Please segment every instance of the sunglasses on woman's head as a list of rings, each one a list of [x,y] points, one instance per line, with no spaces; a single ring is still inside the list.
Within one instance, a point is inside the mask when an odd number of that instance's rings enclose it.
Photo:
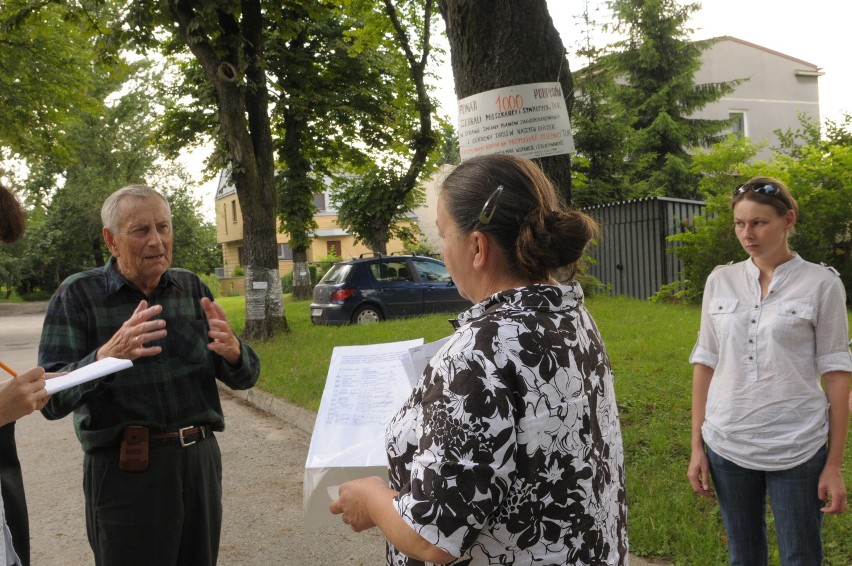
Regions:
[[[750,190],[756,193],[778,197],[781,194],[778,188],[771,184],[765,183],[751,184],[747,183],[737,187],[734,191],[734,196],[740,195]]]

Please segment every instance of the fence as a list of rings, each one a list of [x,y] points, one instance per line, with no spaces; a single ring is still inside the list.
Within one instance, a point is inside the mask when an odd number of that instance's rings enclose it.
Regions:
[[[675,244],[665,241],[668,236],[682,232],[692,221],[693,217],[702,213],[704,202],[663,197],[651,197],[636,200],[584,208],[583,211],[595,218],[602,227],[602,240],[588,251],[597,263],[589,266],[589,272],[607,285],[609,293],[647,299],[658,291],[662,285],[669,284],[678,279],[682,264],[679,258],[670,252]]]

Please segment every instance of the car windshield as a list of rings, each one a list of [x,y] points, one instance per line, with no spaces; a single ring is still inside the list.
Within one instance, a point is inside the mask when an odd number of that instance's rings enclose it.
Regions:
[[[331,268],[320,280],[320,284],[336,285],[344,282],[352,269],[352,265],[348,264],[334,264]]]

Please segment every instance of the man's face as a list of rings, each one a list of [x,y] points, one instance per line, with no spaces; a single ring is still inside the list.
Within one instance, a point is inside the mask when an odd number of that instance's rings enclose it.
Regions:
[[[157,195],[143,198],[128,196],[121,200],[118,207],[119,217],[117,232],[113,234],[108,229],[104,229],[104,237],[112,255],[116,257],[119,272],[136,285],[144,292],[148,293],[157,285],[161,276],[170,267],[172,259],[172,231],[171,220],[165,203]]]

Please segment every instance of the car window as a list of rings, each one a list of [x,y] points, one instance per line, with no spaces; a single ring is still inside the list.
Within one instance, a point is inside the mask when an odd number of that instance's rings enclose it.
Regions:
[[[385,262],[378,262],[371,264],[370,268],[374,278],[380,282],[409,282],[414,280],[410,273],[406,261],[387,261]]]
[[[321,284],[325,284],[334,285],[342,283],[345,281],[353,266],[349,264],[334,264],[328,272],[324,275],[320,281]]]
[[[451,278],[449,272],[443,264],[420,260],[414,260],[413,262],[421,280],[425,282],[434,282],[451,283]]]

